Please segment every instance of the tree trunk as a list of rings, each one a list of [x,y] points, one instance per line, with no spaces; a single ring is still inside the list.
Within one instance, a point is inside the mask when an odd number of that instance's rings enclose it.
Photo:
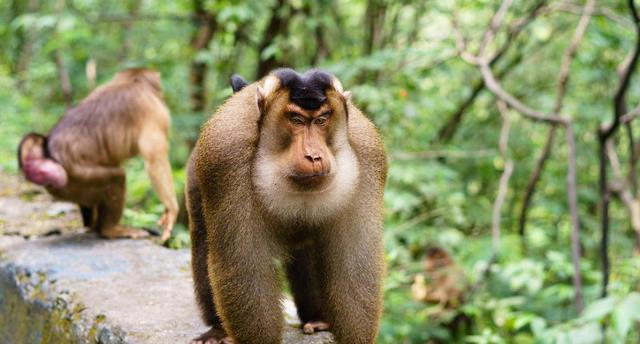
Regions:
[[[274,69],[282,66],[284,61],[279,61],[273,53],[265,59],[261,57],[266,48],[270,46],[278,35],[283,34],[288,30],[288,24],[290,17],[283,14],[289,12],[283,10],[285,6],[288,6],[285,0],[279,0],[272,11],[273,14],[266,28],[261,41],[258,47],[258,67],[256,71],[256,79],[260,79]]]
[[[132,43],[132,39],[131,34],[133,27],[133,25],[137,18],[141,5],[141,0],[130,0],[127,5],[129,14],[129,19],[123,23],[122,38],[122,45],[119,54],[119,61],[127,61],[128,57]]]
[[[35,39],[33,30],[30,28],[22,28],[17,31],[16,35],[18,41],[16,49],[16,55],[14,61],[13,71],[17,78],[17,87],[22,90],[24,86],[24,75],[26,71],[28,71],[31,60],[34,40]],[[17,17],[26,13],[31,13],[36,12],[38,8],[38,4],[37,0],[29,0],[28,2],[26,12],[23,7],[24,1],[14,0],[12,6],[13,16]]]
[[[73,98],[72,86],[69,75],[68,71],[66,68],[61,50],[59,48],[54,51],[54,58],[63,96],[66,105],[69,106],[72,104]]]
[[[191,40],[191,46],[196,54],[191,64],[190,78],[191,86],[191,109],[195,112],[201,112],[205,110],[206,104],[206,79],[208,68],[207,63],[198,59],[198,55],[199,51],[206,48],[213,37],[214,32],[217,28],[217,23],[214,15],[206,10],[202,0],[193,0],[194,9],[193,22],[196,29]]]
[[[384,39],[383,34],[384,25],[386,10],[385,4],[383,0],[369,0],[367,6],[364,19],[365,25],[364,55],[367,56],[372,54],[376,50],[380,48]]]

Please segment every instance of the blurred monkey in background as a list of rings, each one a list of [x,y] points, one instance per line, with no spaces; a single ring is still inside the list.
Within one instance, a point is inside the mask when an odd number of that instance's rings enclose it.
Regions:
[[[152,184],[166,210],[158,222],[163,228],[161,239],[167,240],[176,221],[178,205],[174,189],[168,157],[170,120],[169,112],[163,101],[160,76],[156,71],[141,68],[122,71],[106,84],[96,89],[77,105],[69,109],[47,135],[29,133],[22,138],[18,148],[18,161],[20,169],[27,180],[43,186],[56,198],[79,204],[84,225],[106,238],[136,238],[148,235],[147,231],[127,227],[119,224],[123,212],[125,199],[125,172],[122,165],[126,160],[138,155],[142,156]]]

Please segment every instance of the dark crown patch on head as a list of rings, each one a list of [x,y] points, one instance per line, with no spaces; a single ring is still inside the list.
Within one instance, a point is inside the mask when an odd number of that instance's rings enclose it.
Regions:
[[[281,87],[287,87],[290,92],[289,97],[292,102],[305,109],[317,110],[327,99],[325,92],[328,87],[332,87],[332,77],[329,73],[316,69],[308,71],[302,75],[291,69],[283,68],[275,70],[273,74],[281,81]]]

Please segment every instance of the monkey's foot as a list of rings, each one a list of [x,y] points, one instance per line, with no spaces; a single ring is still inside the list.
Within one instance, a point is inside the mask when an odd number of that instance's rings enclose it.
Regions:
[[[147,237],[150,236],[148,232],[144,230],[118,225],[113,227],[107,228],[103,228],[100,233],[100,235],[108,239],[124,238],[128,238],[135,239]]]
[[[197,337],[191,340],[190,344],[236,344],[231,338],[227,336],[224,330],[216,327],[212,327],[211,329]]]
[[[329,324],[323,321],[309,321],[303,325],[303,332],[306,334],[312,334],[317,331],[325,331],[329,329]]]

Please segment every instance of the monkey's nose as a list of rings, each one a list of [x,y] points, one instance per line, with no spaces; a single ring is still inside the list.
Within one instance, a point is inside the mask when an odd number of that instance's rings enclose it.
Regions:
[[[308,160],[313,163],[318,162],[319,162],[323,159],[322,158],[320,155],[316,154],[306,154],[305,157]]]

